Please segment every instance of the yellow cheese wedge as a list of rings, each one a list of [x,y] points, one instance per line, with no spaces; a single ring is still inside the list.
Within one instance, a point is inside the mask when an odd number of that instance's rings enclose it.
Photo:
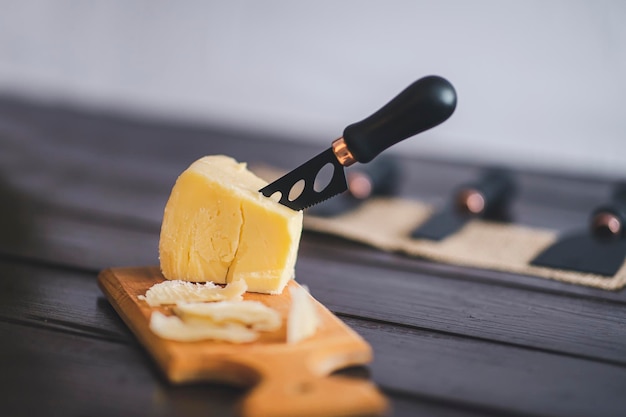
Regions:
[[[281,293],[287,282],[293,277],[298,247],[302,229],[302,212],[290,209],[264,196],[257,191],[268,183],[247,170],[246,165],[226,156],[216,155],[199,159],[180,175],[166,204],[160,238],[159,253],[162,272],[165,278],[199,282],[210,281],[221,284],[242,279],[247,283],[248,291],[275,294]]]

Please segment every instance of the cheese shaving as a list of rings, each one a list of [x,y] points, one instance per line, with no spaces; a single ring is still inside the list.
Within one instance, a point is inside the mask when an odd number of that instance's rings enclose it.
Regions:
[[[216,340],[225,341],[233,343],[248,343],[258,339],[258,333],[249,329],[243,325],[235,323],[229,323],[220,325],[216,325],[205,322],[201,323],[185,322],[176,316],[167,316],[157,311],[152,313],[149,326],[152,331],[160,337],[171,340],[185,342],[191,342],[205,340]]]
[[[290,287],[291,303],[287,320],[287,343],[291,344],[299,342],[314,335],[320,325],[320,321],[314,301],[310,295],[306,286],[300,287]]]
[[[262,331],[273,331],[279,329],[282,323],[281,315],[275,310],[258,301],[224,301],[217,303],[180,303],[174,308],[175,313],[185,321],[190,323],[194,321],[222,324],[223,323],[236,323],[250,327],[255,330]]]
[[[195,283],[179,280],[171,280],[162,282],[154,285],[149,289],[144,296],[139,296],[139,300],[145,300],[147,304],[153,307],[164,305],[170,305],[182,302],[211,302],[227,300],[242,300],[242,295],[247,289],[246,281],[240,280],[234,281],[228,284],[224,287],[218,286],[211,282],[201,283]]]

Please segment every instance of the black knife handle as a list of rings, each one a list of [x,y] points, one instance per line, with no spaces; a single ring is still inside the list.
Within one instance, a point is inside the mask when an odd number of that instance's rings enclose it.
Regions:
[[[607,205],[599,207],[591,214],[590,227],[592,235],[603,239],[622,238],[626,233],[626,208],[623,203],[613,202]]]
[[[626,237],[626,184],[618,184],[614,189],[611,202],[607,204],[597,207],[592,213],[590,219],[590,228],[593,236],[604,239],[612,239]]]
[[[365,165],[355,165],[346,169],[346,175],[348,186],[348,192],[352,197],[363,200],[372,196],[389,196],[395,194],[400,184],[402,174],[399,159],[389,155],[384,155],[370,163]]]
[[[362,121],[349,125],[344,129],[343,138],[348,149],[356,161],[363,163],[367,163],[387,148],[405,139],[436,126],[448,119],[455,110],[457,99],[455,90],[451,83],[439,76],[427,76],[416,81],[404,90],[378,111]]]
[[[475,182],[466,184],[459,187],[455,194],[455,201],[457,209],[462,213],[493,220],[508,220],[510,204],[517,192],[517,186],[515,181],[511,172],[505,169],[497,168],[491,168],[486,170],[480,178]]]

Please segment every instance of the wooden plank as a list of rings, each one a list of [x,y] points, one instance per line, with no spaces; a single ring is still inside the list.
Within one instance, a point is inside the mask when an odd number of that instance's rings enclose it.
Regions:
[[[172,386],[165,381],[149,359],[139,347],[72,335],[51,330],[8,323],[0,319],[0,367],[4,370],[0,374],[0,386],[3,390],[0,400],[0,409],[4,415],[14,417],[30,417],[34,415],[57,416],[125,415],[158,417],[162,416],[183,415],[187,417],[204,416],[228,417],[237,415],[240,401],[247,392],[246,388],[206,383],[183,386]],[[418,415],[449,417],[487,417],[491,415],[483,411],[465,410],[457,406],[448,406],[438,401],[391,394],[390,399],[394,410],[392,415],[398,417],[411,417]]]
[[[109,214],[86,212],[79,209],[63,208],[33,202],[16,190],[5,185],[0,190],[11,204],[2,206],[0,221],[14,232],[0,234],[0,253],[75,266],[95,270],[113,266],[127,266],[156,264],[160,221],[122,218]],[[610,292],[543,279],[493,271],[481,270],[434,263],[382,252],[336,238],[305,232],[301,247],[301,254],[309,253],[317,257],[343,258],[347,263],[354,262],[406,271],[452,277],[473,281],[531,289],[557,294],[562,293],[615,301],[626,300],[626,291]]]
[[[147,120],[138,120],[8,100],[0,101],[0,130],[10,146],[0,156],[10,172],[10,180],[31,198],[46,201],[50,204],[66,208],[74,214],[83,212],[102,216],[127,227],[158,227],[164,204],[174,179],[190,161],[205,153],[224,152],[248,161],[281,162],[305,159],[317,150],[315,146],[289,145],[257,134],[198,126],[193,127]],[[611,182],[590,178],[566,178],[520,171],[520,197],[515,210],[519,223],[565,230],[585,227],[589,211],[598,202],[608,198]],[[456,185],[475,177],[479,171],[477,166],[401,158],[406,174],[402,190],[404,195],[441,204]]]
[[[373,346],[375,359],[371,367],[373,380],[392,396],[422,398],[429,404],[496,415],[614,416],[626,406],[626,399],[622,394],[622,388],[626,382],[626,367],[541,351],[384,322],[344,316],[344,320]],[[38,356],[53,366],[55,373],[70,365],[59,363],[70,359],[45,356],[41,351],[55,352],[68,348],[67,358],[78,350],[83,354],[74,359],[80,364],[76,367],[90,367],[88,359],[98,362],[101,354],[85,346],[112,341],[137,355],[140,350],[108,303],[98,303],[100,296],[93,279],[86,279],[88,275],[64,271],[53,273],[48,268],[30,267],[15,268],[12,274],[1,273],[0,322],[12,326],[45,330],[51,337],[37,337],[38,353],[28,357],[35,363]],[[35,383],[56,383],[63,375],[49,377],[44,373],[37,373],[23,364],[12,373],[37,374]],[[56,342],[57,338],[76,340],[77,347],[65,346]],[[20,337],[10,335],[0,340],[18,344],[17,350],[21,349]],[[105,372],[100,379],[110,382],[108,371],[94,370],[90,378],[98,379],[99,372]],[[115,367],[113,359],[120,354],[106,354],[106,366]],[[139,355],[142,367],[153,368],[147,362],[147,355]],[[137,390],[145,389],[143,381],[137,381]],[[125,359],[120,359],[120,366],[128,366]],[[66,381],[63,390],[72,388]],[[134,364],[128,372],[137,372]],[[76,383],[86,384],[81,377]]]
[[[483,278],[479,272],[467,281],[468,271],[446,267],[424,269],[424,263],[405,265],[401,259],[382,255],[362,248],[353,248],[324,238],[316,239],[305,235],[301,247],[297,270],[298,278],[312,287],[320,299],[334,311],[377,319],[383,318],[392,322],[529,347],[619,363],[626,363],[626,330],[622,325],[626,311],[625,292],[614,294],[609,298],[602,290],[586,291],[568,295],[560,293],[565,284],[555,285],[549,293],[522,286],[494,285],[501,276]],[[90,221],[75,221],[70,217],[52,216],[35,232],[40,234],[38,247],[30,245],[23,247],[5,246],[7,251],[17,251],[25,256],[95,270],[111,266],[158,265],[157,253],[158,236],[154,233],[113,228]],[[370,294],[379,294],[376,305],[370,304]]]
[[[362,265],[358,262],[350,263],[325,257],[301,256],[298,261],[296,272],[299,280],[308,285],[320,300],[336,312],[479,338],[566,354],[592,358],[626,365],[626,304],[546,293],[519,288],[497,287],[489,283],[468,282],[462,279],[447,279],[414,271],[390,271],[387,266]]]
[[[296,268],[298,278],[313,288],[323,302],[335,311],[445,332],[569,354],[626,364],[626,329],[622,326],[626,313],[626,294],[589,289],[566,293],[562,291],[566,284],[554,283],[550,291],[541,291],[518,284],[500,283],[501,274],[484,277],[482,271],[474,271],[474,277],[465,269],[442,266],[435,267],[427,263],[416,264],[361,248],[354,248],[323,238],[317,239],[304,235]],[[96,270],[111,266],[158,265],[157,254],[158,235],[149,232],[116,229],[87,222],[62,221],[51,218],[37,233],[45,233],[44,243],[37,253],[29,253],[26,247],[26,256]],[[378,300],[374,306],[370,302],[371,294],[377,294]],[[541,283],[541,289],[549,283]]]
[[[143,208],[144,214],[154,220],[160,218],[159,210],[152,210],[157,202],[160,210],[175,177],[192,161],[206,154],[225,153],[244,161],[269,163],[287,169],[297,165],[321,150],[320,145],[292,144],[279,137],[208,126],[193,126],[150,120],[133,119],[48,106],[42,106],[0,99],[0,134],[10,146],[0,157],[22,187],[59,204],[69,204],[89,210],[118,212],[121,207],[113,205],[110,193],[124,198],[125,207],[133,209],[126,214],[136,215],[138,208]],[[516,211],[520,223],[562,229],[583,226],[591,209],[609,198],[612,181],[593,178],[566,178],[562,176],[518,171],[520,190]],[[400,158],[405,175],[401,190],[402,195],[441,204],[459,184],[472,180],[480,173],[480,167],[469,164],[410,158]],[[544,206],[560,212],[557,216],[530,215],[526,212],[541,211]],[[145,200],[149,193],[154,193],[152,203]],[[141,188],[143,193],[132,193]],[[55,192],[50,191],[52,184]]]
[[[0,398],[0,412],[5,416],[74,416],[103,415],[164,416],[178,415],[197,416],[234,416],[238,402],[245,391],[238,388],[206,384],[179,388],[169,386],[159,375],[144,353],[137,347],[43,329],[9,323],[0,320],[0,368],[0,384],[2,391]]]
[[[147,232],[158,233],[163,206],[169,190],[169,185],[164,185],[164,175],[170,183],[179,171],[172,169],[168,172],[166,163],[147,163],[140,157],[134,160],[127,155],[117,155],[112,161],[125,160],[126,162],[112,170],[109,161],[82,142],[77,140],[84,147],[83,152],[73,156],[71,149],[63,149],[62,153],[48,159],[57,163],[53,166],[40,170],[31,180],[32,184],[20,184],[26,188],[17,190],[9,184],[2,188],[3,194],[15,195],[33,208],[29,217],[22,214],[22,218],[34,223],[40,223],[40,228],[49,227],[58,228],[58,219],[46,220],[57,213],[62,219],[69,216],[71,222],[78,218],[85,224],[90,222],[101,223]],[[588,214],[575,209],[577,204],[568,212],[548,206],[530,204],[520,208],[528,223],[536,222],[545,227],[555,219],[563,221],[562,227],[568,224],[583,224]],[[503,278],[512,283],[518,283],[536,288],[556,288],[561,291],[578,293],[585,292],[584,288],[563,284],[554,287],[554,282],[508,274],[490,273],[486,271],[479,279]],[[20,178],[29,178],[28,171],[38,164],[32,164],[28,156],[17,154],[16,167],[24,171],[21,175],[11,174]],[[435,170],[437,181],[424,182],[434,187],[446,171],[432,164],[428,169],[418,166],[424,171],[415,178],[431,178],[430,171]],[[60,232],[65,245],[75,246],[67,249],[73,255],[84,251],[82,243],[71,245],[66,233]],[[472,271],[451,266],[450,270],[472,279],[477,276]],[[42,203],[40,193],[54,196],[54,202]],[[61,167],[65,165],[71,166],[77,162],[81,169],[70,169],[67,175]],[[11,253],[19,252],[14,242],[7,242],[6,246]],[[42,151],[35,146],[23,146],[28,152]],[[99,263],[100,267],[130,264],[114,262],[106,264]],[[64,185],[50,184],[50,178],[58,178]],[[375,259],[388,261],[388,257],[373,253]],[[81,267],[87,262],[82,256],[76,256]],[[53,150],[41,152],[48,157]],[[456,167],[456,177],[463,173]],[[605,293],[607,298],[615,298],[613,294]],[[121,254],[118,259],[131,255]],[[581,187],[586,190],[596,188]],[[537,179],[536,184],[543,183]],[[87,252],[88,257],[94,256]]]
[[[401,391],[411,386],[411,391],[433,398],[445,399],[446,403],[462,405],[464,409],[480,409],[497,414],[506,415],[511,414],[553,416],[619,416],[626,407],[626,399],[623,395],[623,384],[626,380],[626,369],[622,367],[583,360],[539,351],[500,345],[466,338],[434,333],[425,330],[342,317],[346,322],[354,328],[372,344],[375,354],[375,360],[371,366],[373,379],[382,386]]]
[[[95,271],[113,266],[158,265],[158,249],[159,229],[147,228],[134,223],[135,227],[111,222],[106,218],[65,211],[59,212],[44,208],[31,218],[28,227],[17,229],[15,234],[0,236],[0,253],[6,255],[30,260],[34,262],[40,261]]]
[[[392,311],[379,321],[355,319],[353,326],[372,341],[385,362],[374,362],[375,378],[393,391],[466,410],[507,414],[592,415],[616,415],[624,407],[613,388],[623,386],[623,355],[606,344],[614,338],[622,348],[624,340],[617,321],[603,321],[598,310],[611,319],[615,305],[618,319],[623,319],[624,292],[616,294],[508,274],[471,270],[401,258],[325,237],[315,238],[304,238],[300,257],[311,262],[299,267],[314,285],[321,262],[338,271],[348,271],[351,279],[335,288],[339,273],[332,282],[322,282],[318,288],[345,313],[378,319],[385,309]],[[44,219],[36,213],[31,217],[50,229],[33,229],[32,240],[3,236],[0,252],[93,270],[94,265],[119,265],[115,260],[142,265],[153,256],[161,208],[174,176],[197,154],[221,152],[283,164],[285,155],[307,159],[307,148],[254,140],[256,135],[225,134],[207,129],[139,122],[26,105],[19,107],[0,105],[0,140],[4,146],[0,159],[5,170],[11,172],[10,182],[26,195],[25,199],[45,203],[35,206],[61,208]],[[590,208],[610,191],[610,181],[521,173],[524,190],[516,207],[521,223],[565,229],[582,225]],[[8,320],[65,332],[65,336],[82,335],[92,338],[124,340],[124,329],[111,313],[111,321],[98,324],[93,311],[85,308],[86,320],[70,307],[79,296],[49,291],[45,278],[22,287],[22,293],[32,297],[25,310],[6,296]],[[448,188],[472,175],[477,167],[405,159],[411,173],[402,192],[434,202],[444,201]],[[407,292],[386,297],[377,311],[367,310],[362,292],[353,303],[349,297],[335,299],[334,289],[348,295],[347,283],[362,281],[352,273],[354,264],[365,265],[366,287],[372,290],[379,288],[371,272],[384,272],[385,279]],[[609,334],[603,342],[601,331],[592,327],[590,341],[584,340],[580,327],[597,325]],[[571,338],[561,329],[552,334],[560,316],[573,331]],[[38,166],[36,155],[52,156]],[[82,295],[92,301],[98,297],[88,290]],[[397,307],[403,301],[415,310]],[[544,323],[543,314],[550,316],[550,323]]]
[[[24,203],[15,206],[13,211],[4,206],[2,221],[15,232],[0,234],[0,254],[73,266],[94,271],[113,266],[153,265],[158,263],[157,252],[160,223],[123,220],[112,216],[105,217],[89,212]],[[611,292],[528,276],[441,264],[383,252],[340,239],[315,233],[305,232],[301,244],[300,257],[309,256],[342,260],[347,264],[358,263],[407,272],[411,272],[517,288],[522,288],[554,294],[567,294],[595,299],[603,299],[618,302],[626,302],[626,291]],[[16,201],[19,197],[7,201]]]
[[[29,326],[42,327],[70,334],[87,336],[129,344],[134,343],[132,335],[121,322],[97,286],[96,274],[83,273],[32,265],[22,265],[0,260],[0,318]]]
[[[568,295],[596,300],[606,300],[618,303],[626,302],[626,290],[616,291],[609,291],[535,277],[503,272],[445,264],[397,254],[384,252],[336,237],[310,232],[305,232],[300,246],[301,252],[313,257],[340,260],[348,264],[355,264],[370,265],[374,267],[384,267],[390,270],[432,275],[443,278],[468,282],[487,283],[498,286],[523,289],[561,296]]]

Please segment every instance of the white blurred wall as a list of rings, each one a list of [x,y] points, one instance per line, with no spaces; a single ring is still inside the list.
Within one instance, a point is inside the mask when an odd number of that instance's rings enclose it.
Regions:
[[[16,93],[42,99],[60,100],[104,108],[255,129],[325,145],[342,133],[344,126],[367,116],[412,81],[426,74],[439,74],[449,79],[457,89],[459,100],[456,113],[444,125],[399,145],[396,151],[550,169],[626,176],[626,1],[491,1],[485,0],[407,1],[150,1],[67,1],[0,0],[0,92]]]

